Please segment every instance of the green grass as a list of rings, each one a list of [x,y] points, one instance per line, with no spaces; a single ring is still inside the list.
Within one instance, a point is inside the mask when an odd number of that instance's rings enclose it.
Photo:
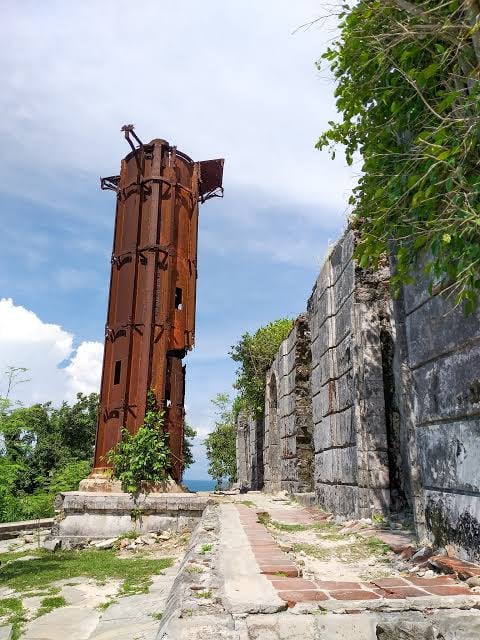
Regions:
[[[204,572],[204,568],[198,565],[190,564],[186,566],[185,571],[190,574],[197,573],[202,573]]]
[[[50,596],[45,598],[41,601],[41,605],[36,614],[36,618],[45,615],[55,609],[61,607],[66,606],[67,602],[63,596]]]
[[[40,550],[22,551],[20,552],[12,550],[11,551],[5,552],[0,554],[0,565],[3,565],[13,560],[17,560],[19,558],[27,556],[33,556],[38,555]]]
[[[249,500],[244,500],[240,502],[240,503],[248,507],[254,507],[255,505],[255,503],[253,501]]]
[[[211,551],[213,547],[213,545],[211,544],[203,544],[200,551],[201,554],[205,554]]]
[[[97,610],[102,612],[106,610],[109,606],[116,603],[118,599],[114,598],[110,598],[108,599],[102,603],[101,603],[95,607]]]
[[[22,626],[26,620],[25,613],[26,613],[20,598],[8,598],[0,600],[0,618],[4,619],[4,621],[12,625],[13,631],[12,640],[19,640]]]
[[[325,521],[318,522],[311,524],[289,524],[271,520],[269,514],[260,514],[257,521],[264,525],[270,525],[280,531],[293,532],[316,531],[321,538],[328,540],[340,540],[344,538],[343,534],[340,534],[340,527],[333,522]]]
[[[150,614],[150,616],[156,620],[162,620],[164,614],[161,612],[156,613]]]
[[[121,591],[122,595],[147,592],[151,582],[150,576],[160,574],[163,570],[171,566],[175,560],[171,558],[154,559],[141,557],[121,559],[116,556],[115,549],[103,550],[59,551],[53,554],[43,551],[34,559],[10,563],[0,567],[0,583],[21,592],[34,589],[43,589],[56,580],[65,579],[83,576],[102,582],[115,578],[123,581]]]
[[[195,597],[200,599],[201,598],[207,599],[211,597],[212,593],[212,591],[210,590],[206,590],[204,591],[196,591],[194,594]]]
[[[347,561],[358,561],[364,559],[375,557],[383,560],[389,551],[389,547],[378,538],[374,537],[366,538],[359,537],[354,542],[348,543],[332,548],[323,548],[313,544],[297,543],[292,546],[292,550],[296,553],[303,551],[306,555],[315,558],[319,560],[326,561],[334,557]]]
[[[315,558],[319,560],[328,560],[334,555],[330,549],[326,550],[312,544],[302,543],[296,543],[292,546],[292,550],[294,553],[298,553],[302,551],[307,555],[311,557]]]
[[[131,530],[119,536],[117,540],[128,539],[136,539],[142,534],[136,530]]]

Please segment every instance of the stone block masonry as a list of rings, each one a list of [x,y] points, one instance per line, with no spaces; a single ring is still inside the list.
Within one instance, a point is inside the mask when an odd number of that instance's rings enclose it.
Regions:
[[[168,530],[172,531],[193,530],[198,523],[209,499],[195,494],[152,493],[147,495],[140,493],[137,497],[126,493],[111,493],[107,494],[78,492],[65,492],[58,495],[55,502],[57,516],[52,531],[52,537],[60,540],[63,548],[70,548],[82,544],[87,540],[114,538],[135,530],[140,533],[155,532]]]
[[[375,272],[360,270],[353,260],[355,241],[354,231],[348,230],[333,248],[322,268],[308,303],[311,331],[311,387],[314,430],[315,472],[315,491],[318,503],[328,510],[340,515],[351,517],[367,517],[375,513],[388,513],[390,508],[389,437],[387,432],[385,375],[384,370],[389,364],[385,361],[383,345],[385,329],[389,330],[391,315],[388,286],[390,273],[386,265]]]
[[[385,260],[376,271],[361,269],[354,259],[355,233],[349,228],[332,248],[321,269],[307,305],[307,312],[298,318],[290,335],[282,344],[266,377],[265,420],[239,419],[237,444],[239,476],[248,479],[247,486],[272,492],[286,489],[291,493],[314,492],[316,503],[333,514],[347,518],[369,517],[379,514],[387,516],[412,509],[418,536],[439,546],[450,545],[462,559],[480,560],[480,310],[466,318],[462,308],[455,306],[454,296],[434,285],[432,294],[422,264],[418,265],[416,284],[404,287],[399,298],[393,300],[390,290],[390,269],[396,266]]]
[[[436,286],[430,294],[427,279],[420,264],[416,285],[405,287],[399,300],[394,301],[397,327],[396,354],[397,363],[396,374],[400,397],[403,401],[402,420],[407,426],[410,446],[409,472],[411,478],[417,530],[439,546],[450,544],[461,558],[479,561],[480,555],[480,310],[466,318],[462,308],[455,305],[454,296]]]
[[[311,358],[310,343],[310,327],[307,313],[297,318],[287,339],[283,342],[267,376],[265,415],[265,429],[263,441],[263,466],[264,486],[267,491],[287,490],[291,493],[312,491],[313,482],[313,429],[310,381]]]

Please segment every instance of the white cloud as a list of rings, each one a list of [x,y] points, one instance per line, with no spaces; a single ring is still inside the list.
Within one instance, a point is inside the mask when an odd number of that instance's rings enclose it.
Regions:
[[[98,342],[87,341],[80,344],[65,371],[69,375],[68,386],[71,391],[71,395],[75,396],[79,392],[87,394],[100,389],[102,361],[104,348],[102,344]]]
[[[0,300],[0,372],[4,372],[7,366],[24,367],[28,369],[26,376],[30,381],[18,385],[11,396],[27,405],[38,402],[53,401],[56,405],[64,400],[73,401],[77,392],[87,393],[99,390],[103,346],[96,342],[84,342],[75,350],[73,346],[73,335],[58,325],[43,322],[35,313],[21,306],[15,305],[12,299],[4,298]],[[0,394],[6,391],[2,380],[0,384]],[[65,361],[69,362],[67,366],[60,367]]]
[[[6,156],[4,171],[11,171],[7,189],[22,193],[42,195],[53,204],[62,204],[62,186],[56,173],[68,172],[76,178],[67,182],[72,207],[79,188],[97,189],[97,176],[117,173],[120,158],[128,149],[118,130],[124,122],[134,122],[141,138],[165,137],[196,159],[225,156],[225,188],[258,189],[284,203],[308,204],[321,202],[325,210],[315,212],[316,218],[329,215],[329,211],[343,212],[352,173],[340,159],[333,164],[327,155],[313,149],[317,137],[335,115],[332,83],[327,74],[322,78],[314,65],[332,36],[332,31],[320,25],[293,33],[296,28],[325,12],[325,5],[315,0],[228,0],[185,0],[179,4],[145,0],[140,7],[125,0],[85,0],[78,4],[51,0],[45,3],[26,2],[4,4],[0,29],[0,64],[3,90],[0,96],[2,147]]]

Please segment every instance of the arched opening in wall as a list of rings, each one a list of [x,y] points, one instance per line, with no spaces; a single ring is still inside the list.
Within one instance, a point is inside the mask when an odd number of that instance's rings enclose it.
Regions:
[[[272,374],[268,387],[268,423],[267,427],[268,431],[268,438],[266,444],[266,455],[264,456],[265,466],[265,477],[270,481],[265,483],[267,490],[272,491],[279,491],[281,488],[281,462],[280,439],[278,413],[278,388],[276,376]]]

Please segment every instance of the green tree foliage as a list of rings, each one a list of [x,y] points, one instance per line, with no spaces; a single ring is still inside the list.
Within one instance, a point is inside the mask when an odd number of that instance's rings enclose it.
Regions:
[[[184,423],[183,446],[183,468],[186,469],[191,466],[194,462],[193,451],[192,452],[193,445],[193,441],[197,434],[196,430],[192,427],[186,422]]]
[[[219,394],[211,401],[215,408],[216,417],[214,427],[212,431],[206,438],[204,442],[209,463],[208,473],[216,480],[218,485],[221,485],[224,480],[230,483],[236,481],[236,454],[235,449],[236,437],[235,418],[231,399],[228,394]]]
[[[236,345],[233,345],[229,354],[235,362],[239,363],[234,388],[238,390],[239,394],[234,406],[235,411],[244,410],[259,418],[264,412],[264,406],[266,374],[272,364],[280,345],[292,329],[293,321],[285,317],[260,328],[253,334],[245,333]]]
[[[352,163],[358,151],[363,159],[362,174],[351,198],[354,225],[358,228],[360,240],[356,255],[362,266],[374,266],[392,241],[397,249],[397,272],[393,281],[397,292],[401,283],[412,283],[416,259],[421,252],[427,258],[426,271],[432,279],[454,290],[458,304],[462,301],[468,314],[476,307],[480,285],[480,174],[479,170],[480,96],[478,74],[480,59],[480,3],[476,0],[360,0],[344,3],[340,18],[340,35],[324,55],[337,79],[337,107],[343,118],[320,137],[316,147],[344,145],[348,163]]]
[[[11,400],[12,392],[17,385],[25,381],[25,369],[11,367],[6,370],[5,392],[0,397],[0,521],[8,521],[53,516],[53,499],[56,492],[76,489],[80,480],[88,475],[92,463],[98,401],[98,394],[84,395],[79,393],[73,406],[65,403],[56,409],[49,403],[23,407]]]

